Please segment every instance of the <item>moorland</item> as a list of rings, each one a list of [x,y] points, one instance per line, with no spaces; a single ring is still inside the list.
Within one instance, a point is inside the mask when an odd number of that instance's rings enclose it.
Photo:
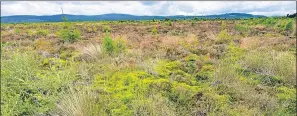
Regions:
[[[118,21],[70,22],[53,22],[31,23],[1,24],[1,115],[5,116],[18,115],[52,115],[85,116],[105,115],[112,116],[148,116],[184,116],[193,115],[197,116],[216,115],[243,115],[247,116],[262,115],[271,115],[287,116],[296,114],[296,19],[283,17],[269,17],[267,18],[233,19],[212,19],[170,20]]]

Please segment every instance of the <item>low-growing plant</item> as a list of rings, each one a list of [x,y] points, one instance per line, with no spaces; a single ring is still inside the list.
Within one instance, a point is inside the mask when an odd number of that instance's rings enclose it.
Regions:
[[[232,40],[232,36],[230,36],[226,29],[224,30],[222,30],[217,36],[217,38],[216,43],[220,43],[220,44],[224,43],[228,43]]]
[[[166,25],[171,26],[173,25],[171,21],[167,21],[169,22],[165,22]]]
[[[226,21],[221,21],[221,23],[220,30],[223,31],[227,29],[227,25]]]
[[[106,25],[102,27],[102,31],[106,33],[110,33],[111,31],[111,27]]]
[[[53,45],[52,41],[48,40],[49,39],[39,38],[41,39],[37,39],[35,42],[35,45],[36,49],[43,51],[49,52],[52,53],[55,51],[55,47]]]
[[[43,30],[41,29],[37,31],[36,34],[38,36],[46,36],[50,33],[49,32],[48,30]]]
[[[27,34],[28,34],[28,36],[32,37],[33,36],[37,33],[33,30],[29,29],[24,32]]]
[[[98,28],[94,26],[92,27],[87,27],[87,32],[90,33],[96,33],[98,29],[96,29]]]
[[[20,29],[16,28],[15,30],[14,28],[14,32],[17,34],[20,34]]]
[[[237,24],[236,26],[235,24],[235,29],[241,33],[239,34],[245,35],[243,36],[247,36],[249,29],[247,25],[245,25]]]
[[[287,23],[285,27],[286,32],[287,31],[289,31],[293,30],[293,25],[292,21],[291,21]]]
[[[53,67],[44,70],[42,66],[41,60],[39,56],[34,52],[13,51],[10,55],[6,54],[5,56],[10,58],[2,59],[1,68],[1,101],[3,105],[1,105],[1,114],[6,116],[11,115],[34,115],[47,114],[51,110],[55,108],[55,102],[59,96],[59,92],[63,91],[63,87],[71,82],[75,77],[74,72],[75,66],[73,65],[65,68],[66,65],[62,65],[65,66],[56,70],[53,65],[60,65],[56,63],[52,65]]]
[[[296,67],[294,66],[295,62],[295,57],[287,52],[281,52],[271,51],[267,52],[263,51],[252,51],[247,54],[243,60],[243,66],[248,69],[258,74],[264,75],[279,76],[280,76],[281,79],[289,84],[294,85],[295,81],[293,81],[293,77],[297,76],[296,75],[296,72],[293,70],[296,70]]]
[[[262,24],[263,24],[268,27],[273,27],[277,22],[278,21],[274,18],[267,18],[263,19],[263,21],[259,23]]]

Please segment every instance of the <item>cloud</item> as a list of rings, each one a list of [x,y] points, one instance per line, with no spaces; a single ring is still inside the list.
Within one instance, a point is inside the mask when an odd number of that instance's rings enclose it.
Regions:
[[[287,14],[296,12],[296,1],[58,1],[10,1],[1,1],[1,16],[18,15],[48,15],[61,14],[61,6],[63,9],[65,14],[88,15],[94,15],[112,13],[119,13],[137,15],[160,15],[164,16],[173,15],[208,15],[213,14],[232,13],[236,12],[241,13],[247,13],[259,15],[274,16],[283,16]]]

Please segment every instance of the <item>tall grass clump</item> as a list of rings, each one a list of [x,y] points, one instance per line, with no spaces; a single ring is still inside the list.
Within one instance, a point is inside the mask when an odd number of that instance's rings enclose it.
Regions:
[[[72,87],[71,86],[68,90],[68,92],[65,92],[59,101],[56,105],[58,114],[68,116],[87,116],[102,115],[105,113],[102,111],[102,107],[98,104],[99,99],[100,101],[99,94],[96,94],[93,92],[88,88],[77,90],[76,90]]]
[[[264,51],[252,51],[248,53],[247,54],[242,61],[243,65],[245,68],[258,74],[274,76],[278,76],[284,81],[290,84],[294,85],[295,83],[296,69],[295,64],[296,66],[296,57],[288,52],[265,51]]]
[[[102,58],[102,54],[103,56],[102,51],[103,53],[102,48],[103,47],[99,44],[89,44],[85,46],[81,49],[81,53],[83,57],[83,60],[87,60],[87,61],[91,60],[95,60],[99,58]]]
[[[225,58],[227,59],[221,59],[218,64],[216,69],[215,70],[214,76],[216,80],[221,82],[225,84],[228,84],[233,83],[237,81],[238,74],[237,69],[238,65],[235,62],[237,61],[229,59]]]

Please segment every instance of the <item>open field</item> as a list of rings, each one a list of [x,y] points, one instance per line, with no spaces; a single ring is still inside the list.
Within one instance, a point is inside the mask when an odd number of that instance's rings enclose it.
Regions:
[[[21,115],[46,115],[91,116],[99,115],[116,116],[188,116],[225,115],[248,116],[269,115],[289,116],[296,115],[296,18],[260,18],[259,19],[235,20],[175,20],[126,21],[77,22],[37,23],[1,24],[1,112],[2,116]]]

